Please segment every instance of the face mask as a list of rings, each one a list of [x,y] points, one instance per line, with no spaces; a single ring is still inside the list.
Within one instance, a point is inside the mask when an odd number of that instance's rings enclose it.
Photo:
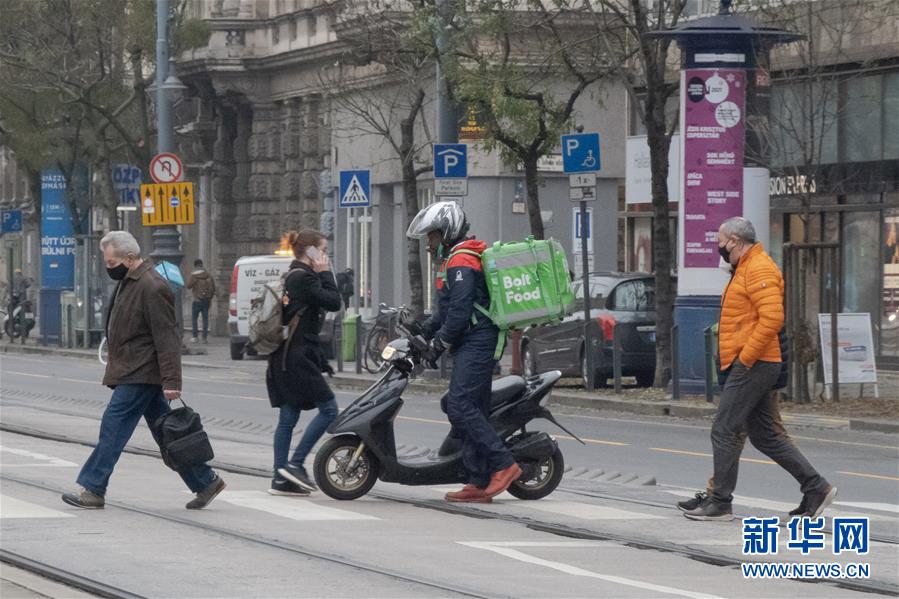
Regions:
[[[123,263],[121,263],[113,268],[107,267],[107,272],[109,277],[114,280],[118,281],[124,279],[127,274],[129,270],[127,266]]]
[[[727,245],[726,241],[724,246],[718,246],[719,253],[726,263],[730,264],[730,258],[732,250],[726,249]]]

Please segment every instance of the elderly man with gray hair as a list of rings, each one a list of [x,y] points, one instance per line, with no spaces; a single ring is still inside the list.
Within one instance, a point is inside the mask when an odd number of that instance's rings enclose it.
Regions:
[[[754,446],[791,474],[800,484],[803,497],[801,505],[790,514],[817,518],[834,499],[837,489],[831,485],[815,470],[785,431],[773,391],[780,379],[783,358],[780,336],[784,321],[784,281],[776,264],[756,239],[756,232],[751,222],[741,217],[732,217],[719,227],[718,242],[720,256],[733,268],[731,280],[722,295],[719,328],[719,355],[721,368],[727,375],[711,434],[714,470],[709,492],[696,507],[679,505],[687,518],[698,520],[733,520],[731,504],[737,480],[739,462],[746,434]]]
[[[181,345],[175,316],[174,297],[166,281],[155,271],[151,262],[142,259],[139,244],[129,232],[113,230],[101,239],[100,246],[109,277],[118,282],[105,318],[109,358],[102,383],[113,389],[113,395],[102,416],[98,443],[79,473],[77,482],[83,489],[76,493],[67,493],[62,496],[63,502],[81,508],[98,509],[104,507],[106,489],[116,463],[142,416],[150,427],[161,416],[171,410],[168,402],[180,398],[182,385],[181,368]],[[201,509],[210,503],[225,487],[224,482],[206,463],[179,471],[180,477],[197,496],[186,505],[187,509]]]

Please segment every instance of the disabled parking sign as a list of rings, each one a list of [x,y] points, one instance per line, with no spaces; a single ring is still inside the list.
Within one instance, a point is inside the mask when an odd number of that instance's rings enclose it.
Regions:
[[[599,171],[600,167],[599,133],[581,133],[561,136],[563,167],[564,173],[573,173]]]

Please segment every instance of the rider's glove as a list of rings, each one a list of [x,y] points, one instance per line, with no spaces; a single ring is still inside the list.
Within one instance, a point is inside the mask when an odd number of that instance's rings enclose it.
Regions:
[[[424,362],[426,366],[432,369],[437,369],[438,366],[437,362],[446,349],[446,345],[442,341],[439,336],[436,336],[429,342],[427,354],[424,359]]]

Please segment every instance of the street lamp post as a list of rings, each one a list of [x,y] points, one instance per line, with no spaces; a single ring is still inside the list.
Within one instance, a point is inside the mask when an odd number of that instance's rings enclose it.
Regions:
[[[171,111],[172,98],[185,88],[173,74],[170,75],[169,48],[169,32],[168,27],[170,14],[169,0],[156,0],[157,33],[156,48],[156,68],[155,85],[157,124],[157,153],[170,152],[174,151]],[[153,246],[150,256],[155,259],[171,262],[180,268],[184,256],[181,250],[181,237],[177,226],[163,226],[155,228],[152,238]],[[179,334],[183,333],[183,314],[181,292],[176,294],[175,310],[179,328]]]

